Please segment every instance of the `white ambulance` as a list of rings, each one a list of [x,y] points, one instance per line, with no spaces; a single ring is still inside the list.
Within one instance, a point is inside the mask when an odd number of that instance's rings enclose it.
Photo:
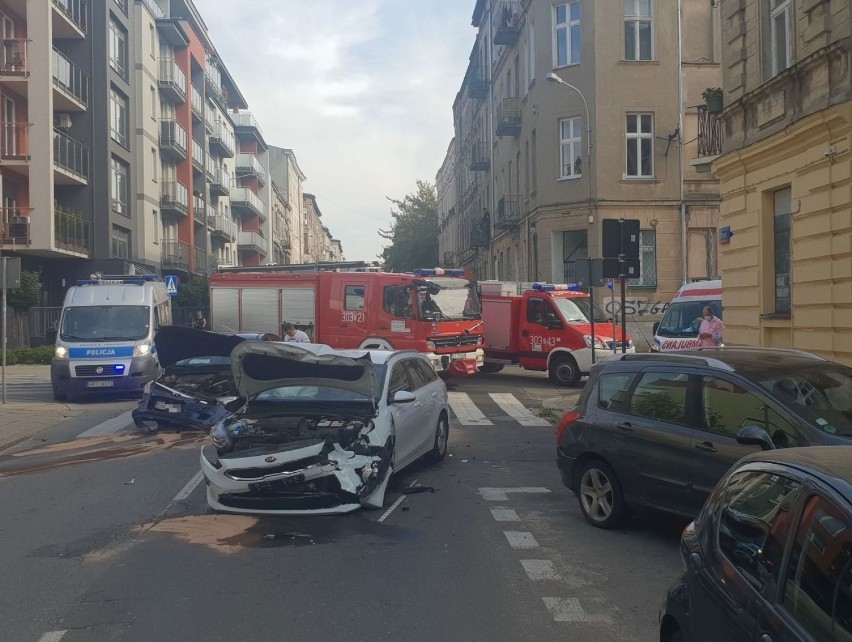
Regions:
[[[654,324],[654,336],[651,348],[654,352],[675,350],[696,347],[699,343],[698,334],[703,315],[703,309],[707,306],[711,307],[718,318],[723,319],[722,296],[722,286],[720,278],[693,282],[683,285],[669,304],[661,321]]]

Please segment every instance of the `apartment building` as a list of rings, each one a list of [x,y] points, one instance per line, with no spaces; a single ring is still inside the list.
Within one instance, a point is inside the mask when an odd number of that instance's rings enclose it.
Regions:
[[[309,193],[303,193],[303,209],[305,225],[303,229],[303,263],[328,260],[329,251],[326,246],[330,246],[330,234],[327,234],[321,220],[322,214],[316,200],[316,196]]]
[[[284,201],[287,214],[290,224],[290,255],[292,263],[303,263],[305,255],[304,244],[306,233],[303,199],[303,187],[306,177],[300,168],[295,155],[292,149],[270,146],[268,151],[269,155],[269,172]]]
[[[272,186],[273,197],[272,220],[273,218],[272,251],[271,262],[277,264],[286,264],[291,263],[291,252],[292,248],[291,229],[293,215],[290,205],[282,192],[274,181],[270,181]]]
[[[436,182],[440,206],[440,255],[445,264],[470,267],[483,279],[574,281],[577,259],[601,256],[601,220],[606,219],[639,219],[641,228],[641,277],[628,281],[630,308],[639,314],[650,310],[655,302],[667,302],[683,281],[717,273],[718,182],[710,171],[710,162],[718,153],[718,119],[704,103],[703,90],[721,85],[719,14],[708,0],[616,0],[612,2],[533,0],[514,2],[476,1],[472,21],[477,33],[470,55],[470,63],[453,106],[455,134]],[[558,82],[547,82],[551,72]]]
[[[726,341],[802,349],[852,366],[852,208],[850,143],[852,139],[852,82],[850,74],[851,17],[849,0],[742,0],[721,3],[723,41],[729,43],[723,56],[724,128],[723,155],[712,164],[720,179],[723,199],[720,225],[727,241],[722,247],[720,263],[725,289]]]

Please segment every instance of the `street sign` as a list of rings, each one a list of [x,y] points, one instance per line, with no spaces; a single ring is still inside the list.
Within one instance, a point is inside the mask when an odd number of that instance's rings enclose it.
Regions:
[[[640,223],[638,219],[602,219],[602,249],[604,258],[618,258],[639,259],[639,251]]]
[[[15,289],[20,287],[21,273],[21,258],[5,257],[5,287],[8,289]]]
[[[176,296],[178,292],[177,287],[177,277],[173,275],[166,275],[165,278],[165,282],[168,294],[173,297]]]
[[[602,259],[585,258],[576,260],[574,269],[575,271],[575,279],[577,284],[585,288],[597,287],[601,287],[605,285],[603,270],[604,260]]]
[[[603,261],[603,278],[617,278],[624,277],[630,279],[638,278],[640,275],[640,262],[638,258],[620,260],[616,258],[605,258]]]

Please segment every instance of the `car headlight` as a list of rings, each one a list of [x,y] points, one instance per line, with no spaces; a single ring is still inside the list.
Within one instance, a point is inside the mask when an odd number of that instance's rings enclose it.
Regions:
[[[662,350],[661,349],[660,345],[656,343],[652,343],[649,347],[651,352],[659,352]]]
[[[436,350],[436,346],[434,342],[432,341],[427,341],[426,344],[426,348],[431,351],[432,351]]]
[[[590,335],[584,335],[584,341],[587,347],[591,348],[593,346],[598,349],[608,349],[609,347],[603,340],[598,337],[593,337]]]
[[[66,360],[69,358],[69,354],[68,350],[65,346],[57,345],[55,349],[54,357],[59,360]]]
[[[223,422],[219,422],[211,428],[210,433],[211,440],[214,446],[220,453],[229,451],[233,446],[233,440],[230,434],[226,428]]]
[[[137,344],[134,349],[134,356],[144,356],[150,354],[151,350],[151,344],[146,342],[146,343]]]

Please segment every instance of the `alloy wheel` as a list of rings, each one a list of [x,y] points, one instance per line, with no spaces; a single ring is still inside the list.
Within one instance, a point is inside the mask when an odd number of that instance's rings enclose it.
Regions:
[[[584,511],[590,519],[596,522],[606,521],[613,514],[614,502],[612,485],[606,474],[596,468],[591,468],[585,471],[581,480],[579,494],[583,505]]]

